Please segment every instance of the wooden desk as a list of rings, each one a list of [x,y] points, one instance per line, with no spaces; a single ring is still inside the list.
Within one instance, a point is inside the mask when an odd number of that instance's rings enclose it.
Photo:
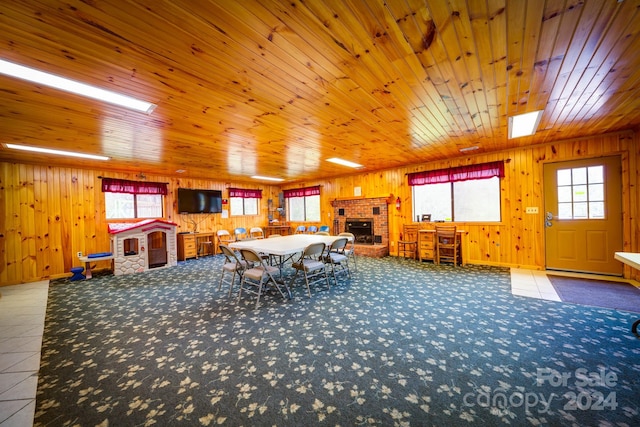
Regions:
[[[198,244],[203,240],[210,243],[212,249],[211,254],[216,254],[216,240],[215,233],[211,232],[204,232],[202,233],[180,233],[177,235],[178,253],[178,261],[184,261],[189,258],[198,258]]]
[[[418,257],[420,261],[427,260],[435,261],[435,229],[423,229],[418,231]],[[457,229],[456,232],[460,241],[461,248],[460,260],[460,264],[464,266],[464,255],[466,251],[466,231],[464,230]]]
[[[269,225],[265,227],[264,226],[265,236],[266,237],[268,237],[273,234],[290,235],[291,233],[291,229],[289,225]]]

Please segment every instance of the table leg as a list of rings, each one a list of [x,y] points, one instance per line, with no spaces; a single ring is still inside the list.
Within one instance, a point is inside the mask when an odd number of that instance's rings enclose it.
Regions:
[[[91,267],[91,263],[92,262],[89,261],[85,262],[85,279],[91,279],[92,277]]]

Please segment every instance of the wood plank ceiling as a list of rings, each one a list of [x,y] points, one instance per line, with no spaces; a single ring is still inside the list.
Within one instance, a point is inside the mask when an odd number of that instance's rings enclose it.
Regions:
[[[68,166],[80,164],[100,170],[125,170],[151,174],[243,181],[254,175],[274,176],[293,182],[343,175],[354,171],[325,161],[334,156],[362,164],[367,172],[463,155],[460,150],[476,146],[479,153],[639,127],[640,123],[640,0],[241,0],[28,0],[0,2],[0,58],[148,100],[158,105],[148,116],[0,74],[0,141],[110,156],[107,162],[78,160],[54,156],[27,154],[0,146],[0,160]],[[535,137],[507,138],[508,116],[544,108],[544,114]]]

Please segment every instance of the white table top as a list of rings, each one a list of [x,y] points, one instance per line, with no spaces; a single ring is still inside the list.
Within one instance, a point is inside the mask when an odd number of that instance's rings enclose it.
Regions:
[[[261,253],[280,256],[286,256],[301,252],[310,244],[319,242],[323,242],[328,246],[341,236],[329,236],[310,234],[299,234],[269,238],[252,240],[246,240],[230,243],[229,248],[238,249],[249,248]]]
[[[620,252],[615,252],[614,258],[620,261],[637,269],[640,269],[640,253]]]

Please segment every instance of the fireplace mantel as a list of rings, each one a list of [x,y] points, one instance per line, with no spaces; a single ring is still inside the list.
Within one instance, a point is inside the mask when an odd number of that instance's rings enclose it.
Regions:
[[[344,201],[353,201],[371,199],[383,199],[380,197],[373,197],[369,198],[364,196],[352,196],[354,197],[350,197],[336,198],[330,201],[330,206],[335,207],[337,203]],[[386,204],[388,205],[394,203],[395,199],[394,195],[391,192],[388,197],[384,198],[382,198],[386,200]]]

